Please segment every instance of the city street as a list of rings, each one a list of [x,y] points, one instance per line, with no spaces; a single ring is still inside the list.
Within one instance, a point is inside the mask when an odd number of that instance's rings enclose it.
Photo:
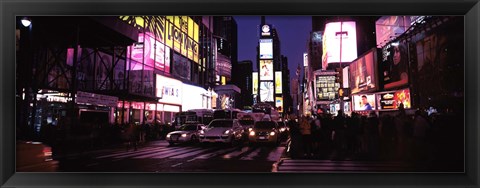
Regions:
[[[161,141],[155,141],[139,146],[138,150],[134,151],[131,148],[128,152],[125,147],[119,147],[87,152],[80,154],[61,156],[57,163],[53,163],[53,165],[58,165],[57,171],[70,172],[271,172],[272,168],[272,164],[278,161],[284,152],[285,148],[283,144],[279,146],[262,145],[250,146],[237,146],[233,147],[218,144],[214,144],[202,146],[198,145],[182,145],[168,146],[167,142],[163,140]]]

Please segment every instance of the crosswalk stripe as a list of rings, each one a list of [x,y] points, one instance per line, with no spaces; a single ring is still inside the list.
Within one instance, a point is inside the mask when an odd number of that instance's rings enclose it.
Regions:
[[[242,147],[241,150],[237,151],[234,151],[226,154],[221,157],[225,159],[230,159],[238,156],[246,152],[251,148],[248,147]]]
[[[158,159],[171,157],[176,155],[183,154],[191,152],[194,152],[200,150],[204,150],[200,148],[193,148],[191,149],[181,150],[177,151],[162,155],[158,155],[151,158],[153,158]]]
[[[227,148],[229,149],[225,149],[217,151],[213,153],[210,153],[199,156],[194,159],[206,159],[217,156],[218,155],[219,155],[229,152],[236,150],[238,148]]]
[[[169,148],[166,150],[160,151],[162,152],[148,154],[146,155],[140,155],[132,158],[137,159],[152,158],[156,156],[161,156],[159,155],[167,154],[173,152],[182,150],[186,149],[190,149],[194,147],[185,147],[187,148],[181,147],[177,147],[179,148]]]
[[[253,157],[257,156],[260,151],[261,148],[257,148],[257,149],[253,151],[249,154],[248,155],[241,158],[240,160],[253,160]]]
[[[209,152],[216,149],[217,148],[211,148],[209,149],[204,149],[197,151],[189,153],[182,154],[177,156],[170,157],[170,158],[179,159],[188,157],[196,155],[201,153],[209,151],[207,152]]]
[[[319,160],[283,160],[277,168],[277,172],[311,172],[315,171],[324,172],[355,172],[359,171],[380,172],[386,172],[403,171],[411,169],[412,166],[408,164],[403,162],[385,161],[341,161]]]
[[[160,151],[167,149],[168,148],[156,148],[151,150],[149,149],[150,150],[138,151],[125,151],[112,154],[108,155],[107,155],[96,157],[98,159],[111,157],[115,157],[123,155],[134,154],[138,154],[149,153],[153,152]]]

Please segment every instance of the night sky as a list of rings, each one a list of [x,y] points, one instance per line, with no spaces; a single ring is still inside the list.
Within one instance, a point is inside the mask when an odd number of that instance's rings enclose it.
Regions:
[[[303,53],[307,51],[307,43],[309,35],[312,29],[312,20],[311,16],[266,16],[266,23],[271,25],[278,30],[277,31],[280,38],[281,46],[281,54],[288,58],[290,73],[290,79],[295,78],[295,71],[299,63],[301,66],[303,63]],[[261,23],[261,16],[233,16],[237,23],[238,31],[238,61],[251,60],[254,64],[253,68],[255,72],[257,68],[255,63],[256,59],[256,48],[258,44],[259,34],[259,26]]]

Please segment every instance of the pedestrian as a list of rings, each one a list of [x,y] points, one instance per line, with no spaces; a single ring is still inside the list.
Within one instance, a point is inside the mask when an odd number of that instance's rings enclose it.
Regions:
[[[336,155],[335,156],[336,159],[343,159],[345,155],[346,143],[346,137],[345,133],[346,125],[346,120],[345,118],[342,110],[338,110],[338,114],[334,119],[334,129],[332,134],[334,135],[333,137],[335,148]]]
[[[366,129],[367,141],[368,155],[369,159],[374,160],[378,159],[379,151],[379,120],[375,112],[376,111],[371,111],[368,116],[367,119]]]
[[[320,117],[321,116],[317,116],[316,120],[315,118],[311,127],[312,139],[312,143],[313,151],[314,155],[320,155],[321,149],[320,144],[323,144],[324,135],[322,127],[322,123]]]
[[[413,139],[414,152],[416,155],[415,159],[418,161],[422,161],[426,160],[427,155],[426,151],[428,148],[426,147],[427,143],[427,133],[429,129],[429,123],[420,110],[415,111],[415,116],[413,124]]]
[[[133,147],[133,150],[136,152],[139,139],[139,130],[138,126],[132,123],[129,123],[127,127],[125,132],[127,140],[127,151],[129,151],[130,147]]]
[[[304,157],[309,157],[313,156],[312,147],[312,140],[311,129],[311,125],[309,122],[307,117],[302,117],[300,121],[300,130],[302,137],[304,153]]]
[[[287,124],[289,129],[290,139],[290,148],[289,146],[290,151],[290,155],[293,159],[298,158],[300,157],[302,149],[302,139],[299,126],[296,118],[295,115],[291,115],[292,118],[289,120]]]
[[[397,159],[403,160],[406,159],[407,145],[407,137],[405,129],[406,129],[406,124],[408,124],[408,118],[405,111],[403,107],[403,105],[400,105],[398,113],[394,119],[395,128],[396,136],[396,153]]]

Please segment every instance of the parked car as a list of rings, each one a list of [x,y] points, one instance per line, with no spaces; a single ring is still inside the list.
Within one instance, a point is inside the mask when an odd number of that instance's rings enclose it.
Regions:
[[[242,141],[242,134],[244,133],[244,129],[240,124],[237,119],[216,119],[211,122],[206,129],[200,131],[199,136],[201,143],[228,143],[233,145],[237,141]]]
[[[166,140],[170,143],[168,144],[172,145],[176,143],[186,143],[188,142],[193,143],[197,143],[199,140],[199,131],[203,130],[206,126],[203,124],[196,123],[194,124],[183,124],[179,129],[179,130],[171,132],[166,135]]]
[[[271,143],[277,145],[279,144],[280,140],[280,133],[278,129],[278,125],[276,122],[272,121],[256,121],[253,128],[249,133],[249,142],[250,144],[255,143]]]

